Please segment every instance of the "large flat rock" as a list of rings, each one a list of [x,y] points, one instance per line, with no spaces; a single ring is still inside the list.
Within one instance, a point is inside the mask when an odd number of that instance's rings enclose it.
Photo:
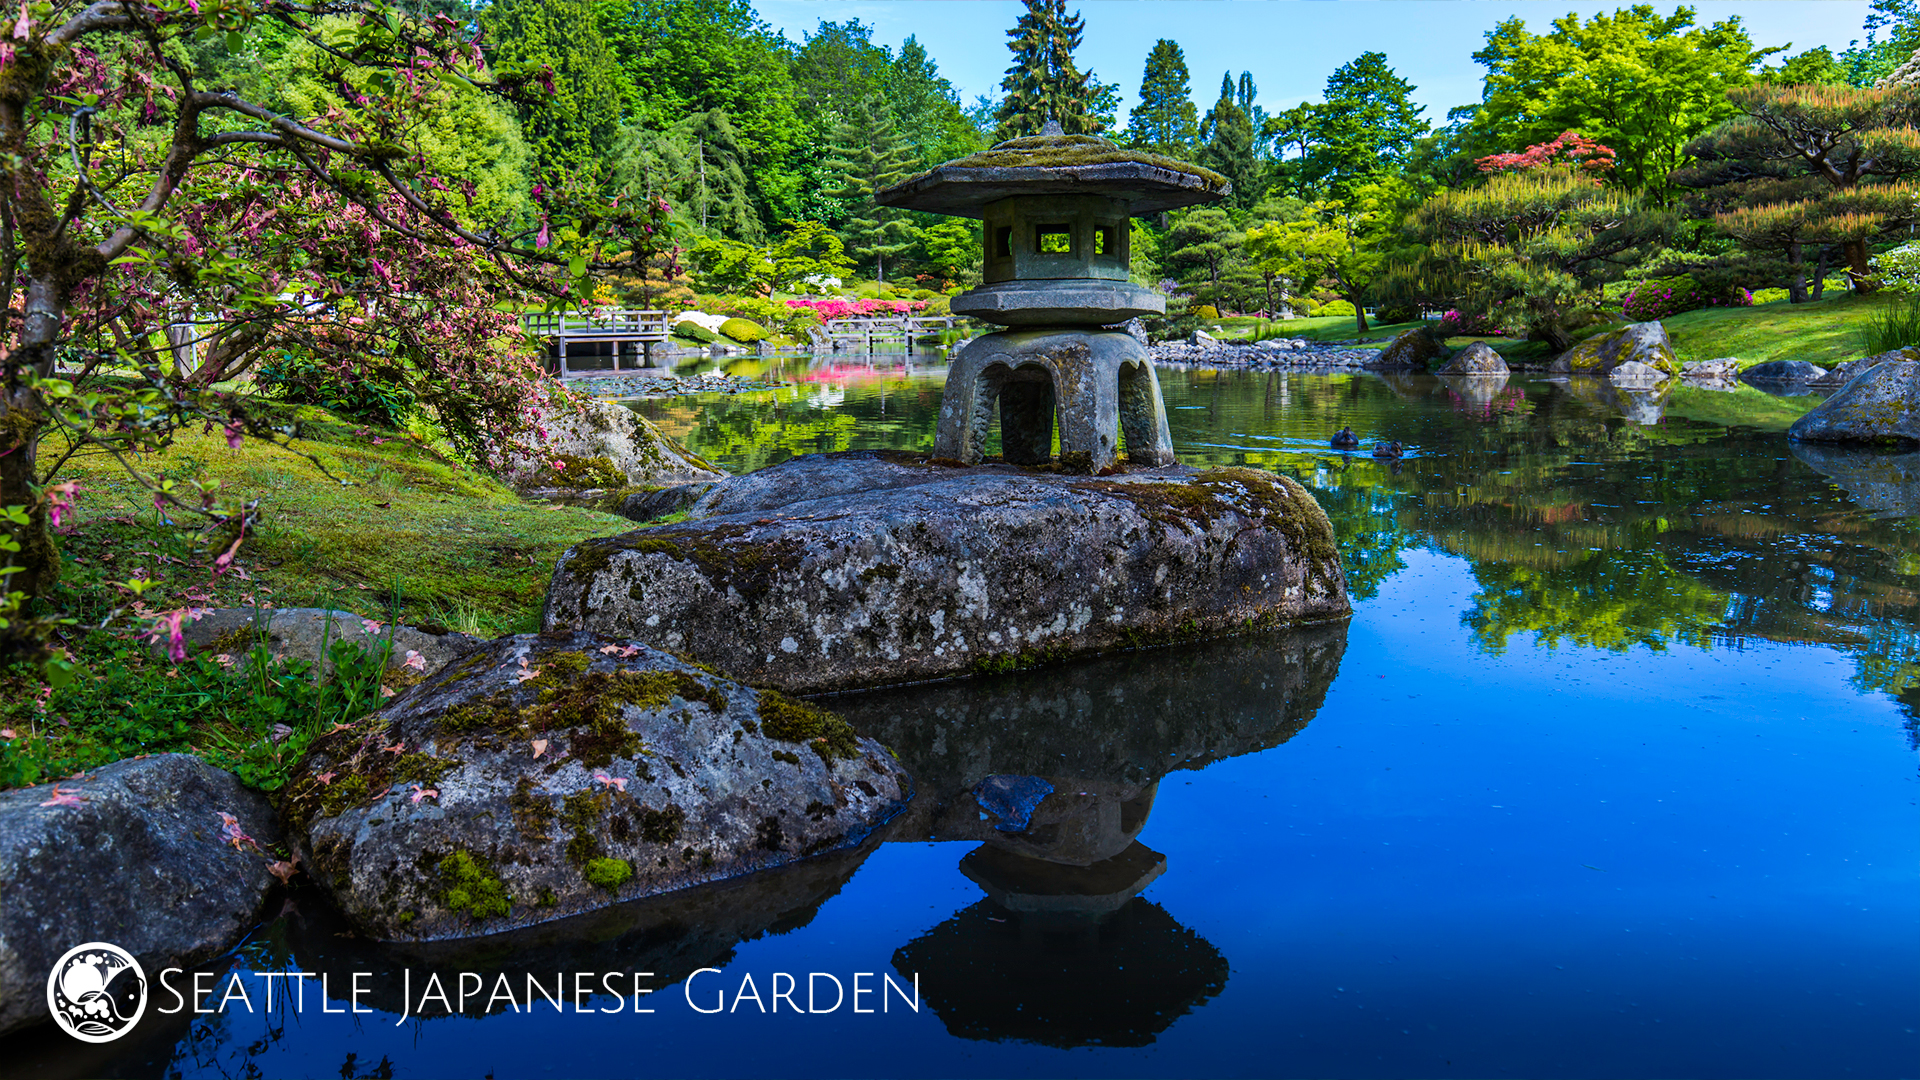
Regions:
[[[550,631],[588,630],[692,653],[748,682],[794,692],[824,692],[998,671],[1093,653],[1343,617],[1351,610],[1330,524],[1314,499],[1294,481],[1259,470],[1229,469],[1196,474],[1172,467],[1099,479],[995,468],[944,469],[858,452],[796,459],[746,479],[755,495],[732,501],[723,483],[701,501],[715,516],[583,543],[562,556],[550,585],[543,622]]]
[[[735,682],[638,643],[577,634],[502,637],[462,657],[361,723],[317,738],[287,787],[289,822],[308,871],[361,933],[386,942],[450,940],[524,928],[687,887],[733,878],[856,846],[903,807],[912,786],[888,750],[817,707]]]
[[[118,945],[139,960],[148,977],[150,1001],[159,991],[151,982],[163,968],[195,964],[233,946],[252,927],[275,880],[268,870],[278,838],[273,813],[262,796],[243,787],[236,777],[187,755],[167,754],[104,765],[81,778],[0,793],[0,1034],[50,1020],[45,987],[52,967],[70,948],[94,941]]]

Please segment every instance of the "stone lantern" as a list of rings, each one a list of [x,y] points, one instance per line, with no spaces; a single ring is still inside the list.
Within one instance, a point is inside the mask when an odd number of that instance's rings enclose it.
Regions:
[[[1114,464],[1122,435],[1130,464],[1161,465],[1174,463],[1165,411],[1153,367],[1143,344],[1127,333],[1102,327],[1165,311],[1163,295],[1129,281],[1131,217],[1217,200],[1230,193],[1230,184],[1217,173],[1155,154],[1126,150],[1098,137],[1065,135],[1051,122],[1043,135],[1003,141],[989,150],[949,162],[876,193],[878,203],[982,220],[983,285],[953,298],[951,310],[1010,328],[975,339],[959,353],[950,369],[935,441],[935,456],[972,464],[980,460],[997,403],[1004,457],[1009,463],[1036,464],[1050,461],[1057,412],[1062,465],[1096,472]]]

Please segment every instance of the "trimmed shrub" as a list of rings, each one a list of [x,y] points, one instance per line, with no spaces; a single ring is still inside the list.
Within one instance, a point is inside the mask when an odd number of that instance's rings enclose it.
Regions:
[[[721,326],[720,331],[723,335],[737,342],[751,344],[759,341],[766,337],[766,330],[758,324],[746,319],[736,317],[727,319]]]
[[[1790,292],[1783,288],[1767,288],[1750,293],[1750,300],[1752,304],[1766,304],[1790,299]]]
[[[1352,317],[1356,313],[1353,304],[1345,300],[1335,300],[1321,305],[1316,313],[1316,317]]]
[[[719,339],[717,334],[690,320],[682,320],[675,324],[672,331],[674,336],[686,338],[703,343],[711,343]]]
[[[1192,315],[1202,320],[1216,320],[1220,318],[1218,311],[1212,304],[1201,304],[1190,309]]]

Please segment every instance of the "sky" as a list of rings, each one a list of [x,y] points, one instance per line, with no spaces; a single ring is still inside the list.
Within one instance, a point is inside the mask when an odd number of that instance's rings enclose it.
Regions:
[[[1470,59],[1488,31],[1505,18],[1518,15],[1535,32],[1545,32],[1552,20],[1573,11],[1585,18],[1631,5],[1627,1],[1553,0],[1083,0],[1077,6],[1086,20],[1084,43],[1076,55],[1082,69],[1120,85],[1122,123],[1137,96],[1146,56],[1158,37],[1180,43],[1190,69],[1194,101],[1202,113],[1217,99],[1221,73],[1251,71],[1259,90],[1258,103],[1271,112],[1321,97],[1328,74],[1363,51],[1381,50],[1397,73],[1417,86],[1413,97],[1434,124],[1444,123],[1449,108],[1479,101],[1482,69]],[[771,27],[798,43],[822,21],[859,20],[873,27],[875,42],[896,49],[907,36],[916,35],[968,106],[981,93],[995,96],[1009,60],[1005,34],[1022,10],[1017,0],[755,0],[755,7]],[[1738,16],[1761,48],[1791,44],[1795,53],[1824,44],[1837,53],[1862,37],[1867,0],[1706,0],[1692,4],[1703,24]],[[1681,5],[1655,3],[1662,15]]]

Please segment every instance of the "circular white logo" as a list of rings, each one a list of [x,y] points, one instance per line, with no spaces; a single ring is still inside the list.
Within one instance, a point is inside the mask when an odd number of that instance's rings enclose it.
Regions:
[[[113,944],[93,942],[69,950],[53,967],[47,983],[47,1003],[51,1014],[65,1032],[77,1039],[92,1043],[106,1043],[121,1037],[139,1021],[147,1004],[147,982],[140,964],[131,954]]]

